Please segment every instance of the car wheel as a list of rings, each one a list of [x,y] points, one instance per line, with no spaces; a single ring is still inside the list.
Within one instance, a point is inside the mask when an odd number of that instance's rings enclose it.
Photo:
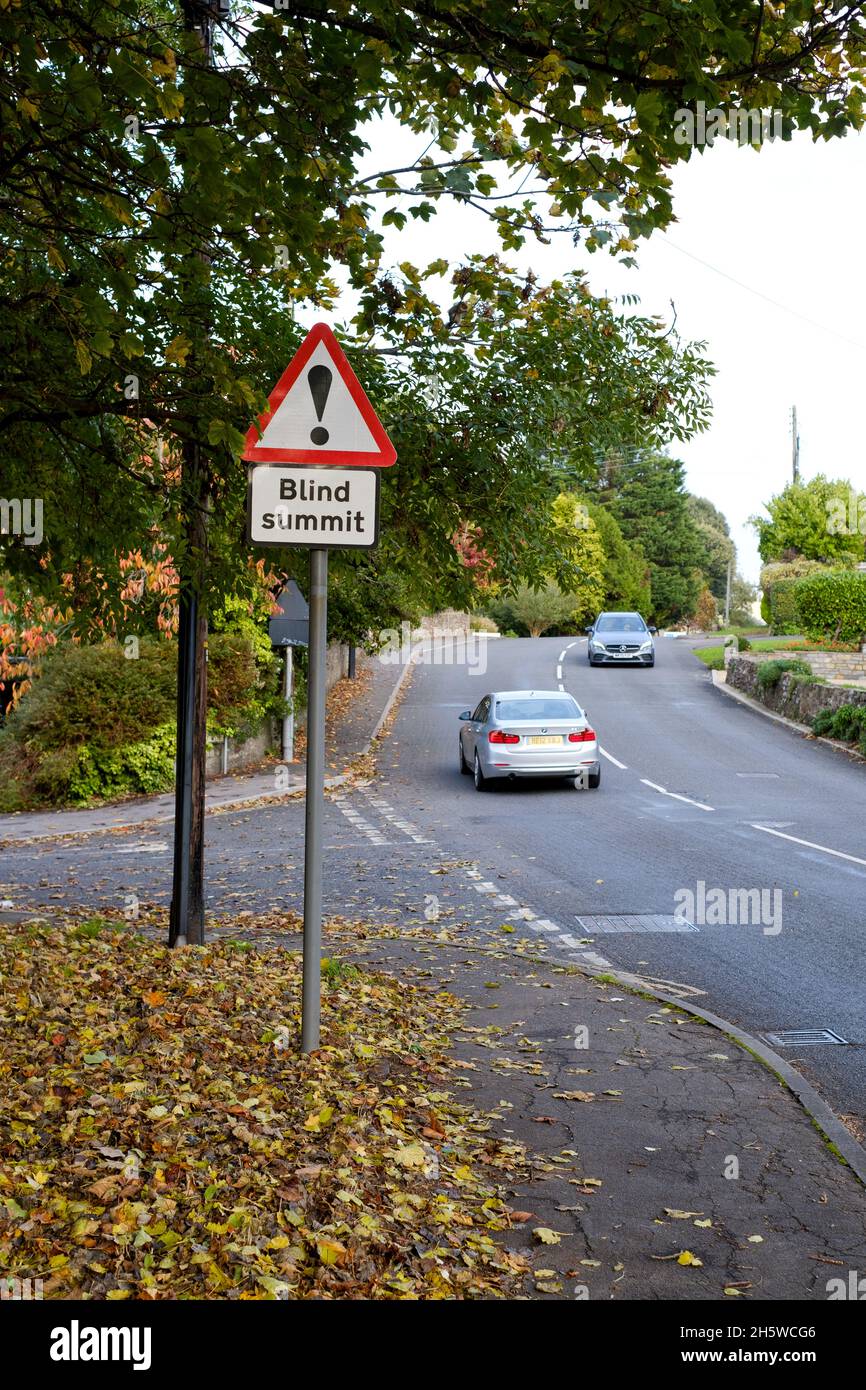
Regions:
[[[475,789],[480,792],[488,790],[488,784],[482,771],[477,751],[474,757],[473,772]]]
[[[601,768],[599,767],[597,771],[589,774],[588,781],[588,785],[590,789],[596,789],[599,787],[601,780]]]
[[[466,762],[463,751],[462,743],[462,739],[459,739],[458,743],[459,753],[459,769],[461,774],[468,775],[470,774],[470,769]]]
[[[649,667],[653,667],[655,663],[653,658],[646,663],[645,664]]]

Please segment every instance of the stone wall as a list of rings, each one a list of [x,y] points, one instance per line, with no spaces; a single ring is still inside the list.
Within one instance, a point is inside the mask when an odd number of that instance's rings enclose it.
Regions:
[[[798,651],[781,650],[762,653],[762,657],[772,659],[784,659],[796,656],[806,661],[812,668],[814,674],[824,680],[842,680],[857,681],[866,679],[866,652]]]
[[[446,633],[451,636],[459,634],[466,635],[470,630],[470,614],[452,609],[448,609],[421,619],[420,628],[424,633]]]
[[[809,725],[821,709],[835,710],[845,704],[866,704],[866,689],[854,689],[824,684],[793,673],[784,673],[773,687],[763,687],[758,684],[757,669],[763,658],[749,655],[742,655],[732,659],[727,669],[727,683],[776,712],[798,722]],[[777,654],[781,658],[790,659],[801,655],[790,651]]]
[[[261,762],[278,743],[278,732],[275,726],[275,721],[269,719],[255,735],[243,740],[227,739],[227,762],[226,771],[232,772]],[[224,768],[224,751],[223,740],[221,739],[212,744],[207,753],[206,760],[206,777],[222,775]]]

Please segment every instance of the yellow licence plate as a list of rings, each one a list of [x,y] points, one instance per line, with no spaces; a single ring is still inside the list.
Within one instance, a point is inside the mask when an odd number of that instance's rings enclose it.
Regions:
[[[527,743],[536,746],[543,745],[547,746],[554,745],[560,745],[562,742],[562,736],[527,736]]]

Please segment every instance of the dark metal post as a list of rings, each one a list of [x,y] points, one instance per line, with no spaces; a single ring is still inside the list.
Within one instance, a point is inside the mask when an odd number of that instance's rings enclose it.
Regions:
[[[356,679],[356,646],[354,642],[350,642],[348,650],[348,678],[352,680]]]
[[[204,584],[207,561],[207,515],[209,503],[209,482],[197,441],[189,440],[183,444],[181,491],[186,551],[181,561],[182,580],[179,601],[177,700],[177,734],[173,874],[169,932],[169,946],[204,943],[204,824],[207,670],[207,608]],[[213,64],[213,28],[216,17],[229,12],[229,0],[181,0],[186,26],[198,34],[206,64]]]
[[[326,668],[328,553],[326,549],[310,549],[309,621],[309,673],[307,733],[304,910],[302,1031],[302,1052],[317,1050],[319,1044],[320,1012],[324,791],[325,749],[325,682]]]

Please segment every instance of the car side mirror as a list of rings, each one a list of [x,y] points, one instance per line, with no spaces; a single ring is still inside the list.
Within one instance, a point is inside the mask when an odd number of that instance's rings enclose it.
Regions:
[[[658,635],[658,628],[654,625],[650,625],[648,630],[651,634]]]
[[[460,713],[459,717],[458,715],[459,720],[464,721],[472,719],[472,712],[467,710]]]
[[[585,628],[584,631],[587,635],[592,635],[594,629],[590,626]]]

